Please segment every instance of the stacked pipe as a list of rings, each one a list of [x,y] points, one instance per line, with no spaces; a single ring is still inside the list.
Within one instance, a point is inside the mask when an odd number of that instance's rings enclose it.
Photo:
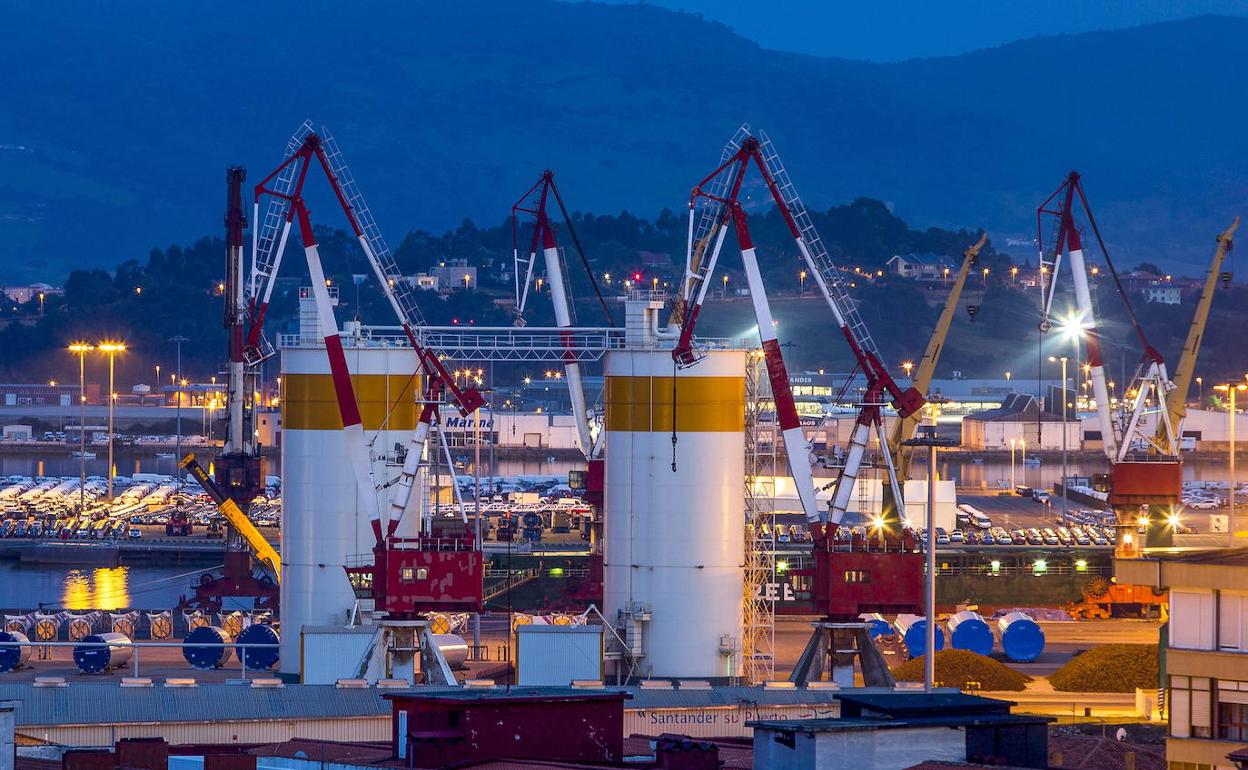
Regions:
[[[953,614],[948,620],[947,624],[949,629],[951,646],[955,649],[971,651],[977,654],[987,656],[993,652],[994,640],[991,630],[980,614],[973,611],[965,610]]]
[[[1002,649],[1007,657],[1013,662],[1030,662],[1037,659],[1045,647],[1045,636],[1043,630],[1033,619],[1021,612],[1012,612],[998,619],[997,625],[1001,640]]]

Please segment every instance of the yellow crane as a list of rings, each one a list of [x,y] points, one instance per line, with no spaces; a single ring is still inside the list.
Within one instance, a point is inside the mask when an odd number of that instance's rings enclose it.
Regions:
[[[220,488],[196,459],[194,453],[189,453],[180,461],[179,466],[187,469],[214,501],[220,511],[234,529],[244,538],[255,554],[256,558],[266,565],[272,572],[276,580],[280,583],[281,574],[281,561],[279,553],[273,548],[237,504],[222,492]]]
[[[928,343],[924,354],[916,368],[912,381],[912,386],[926,396],[953,319],[962,292],[970,272],[975,265],[979,254],[986,242],[987,236],[983,233],[978,241],[964,251],[962,263]],[[903,446],[903,442],[913,437],[922,418],[921,412],[915,412],[909,416],[898,420],[889,435],[889,451],[891,456],[897,459],[897,481],[904,483],[908,478],[914,452]]]
[[[1171,380],[1174,386],[1166,395],[1166,406],[1169,417],[1169,423],[1181,442],[1182,432],[1182,422],[1186,415],[1186,402],[1191,383],[1194,377],[1195,366],[1210,311],[1211,305],[1224,260],[1233,247],[1233,235],[1240,223],[1238,215],[1229,227],[1216,238],[1217,245],[1191,323],[1181,355]],[[1164,424],[1158,425],[1156,438],[1160,441],[1165,439]]]

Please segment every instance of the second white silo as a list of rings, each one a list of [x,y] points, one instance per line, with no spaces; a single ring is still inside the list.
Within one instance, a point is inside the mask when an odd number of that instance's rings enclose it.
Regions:
[[[641,676],[716,679],[739,676],[739,654],[743,620],[745,351],[712,351],[694,367],[675,371],[670,351],[652,349],[610,352],[606,361],[605,423],[606,437],[604,571],[604,602],[608,621],[627,629]],[[673,414],[677,441],[673,450]]]

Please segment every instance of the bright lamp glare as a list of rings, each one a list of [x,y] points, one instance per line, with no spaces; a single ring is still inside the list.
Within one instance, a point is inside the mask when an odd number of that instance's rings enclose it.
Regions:
[[[1057,324],[1058,331],[1069,339],[1081,338],[1089,326],[1080,315],[1071,314],[1059,320]]]

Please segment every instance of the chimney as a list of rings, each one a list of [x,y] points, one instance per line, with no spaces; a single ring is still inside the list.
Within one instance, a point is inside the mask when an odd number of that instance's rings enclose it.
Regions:
[[[717,770],[720,766],[717,747],[714,743],[696,740],[688,737],[665,734],[655,739],[655,767],[665,770]]]
[[[119,740],[116,744],[116,763],[119,768],[125,768],[129,770],[168,770],[169,746],[163,739],[155,738],[128,738]]]

